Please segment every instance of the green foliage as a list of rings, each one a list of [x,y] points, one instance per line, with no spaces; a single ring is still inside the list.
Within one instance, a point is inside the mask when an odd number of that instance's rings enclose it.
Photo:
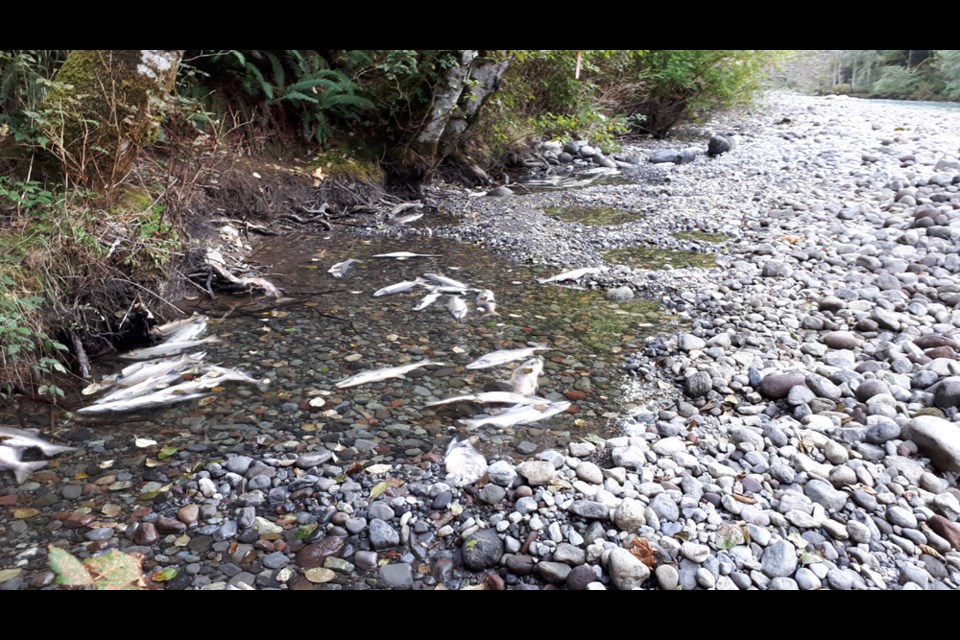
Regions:
[[[324,144],[332,134],[334,122],[353,122],[374,106],[371,100],[360,93],[360,85],[344,72],[331,68],[329,59],[317,51],[283,50],[230,50],[213,53],[191,52],[197,55],[187,58],[189,82],[181,84],[181,91],[188,96],[202,99],[210,110],[223,116],[234,114],[242,117],[252,136],[256,130],[297,131],[302,140]]]
[[[136,590],[145,588],[143,572],[141,566],[143,558],[138,554],[125,553],[115,549],[93,556],[81,561],[67,551],[49,544],[48,549],[48,561],[51,569],[56,575],[56,583],[62,586],[92,588],[98,590]]]
[[[872,92],[877,95],[887,97],[905,97],[914,93],[920,85],[920,79],[914,71],[901,66],[887,66],[881,70],[879,79],[873,84]]]
[[[637,127],[659,138],[664,137],[677,124],[686,120],[699,121],[715,111],[750,102],[759,93],[766,75],[783,52],[759,50],[649,50],[646,55],[629,59],[619,65],[618,75],[628,83],[625,87],[613,86],[619,108],[645,116]]]
[[[951,98],[960,98],[960,50],[937,50],[936,57],[937,68],[944,81],[944,95]]]
[[[14,135],[17,142],[24,142],[32,136],[32,124],[29,114],[38,110],[44,97],[52,84],[52,78],[56,69],[63,62],[67,51],[57,50],[0,50],[0,127],[7,127]]]

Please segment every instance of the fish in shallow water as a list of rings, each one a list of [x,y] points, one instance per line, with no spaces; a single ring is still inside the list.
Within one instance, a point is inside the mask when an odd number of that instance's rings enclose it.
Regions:
[[[218,343],[222,342],[217,336],[210,336],[202,339],[187,340],[180,342],[167,342],[151,347],[134,350],[121,355],[120,357],[126,359],[134,359],[136,360],[158,358],[177,354],[181,352],[203,344],[212,343]]]
[[[537,350],[548,350],[553,349],[542,343],[533,347],[516,349],[502,350],[487,354],[465,366],[466,369],[483,369],[498,366],[506,363],[532,357]]]
[[[518,405],[494,416],[483,416],[471,419],[466,419],[461,421],[466,427],[471,429],[486,425],[491,425],[504,428],[519,425],[529,424],[549,418],[568,409],[572,404],[568,401],[563,401],[537,405]]]
[[[188,317],[175,320],[156,326],[151,329],[151,333],[162,338],[167,338],[186,326],[200,322],[206,323],[208,317],[195,314]]]
[[[441,257],[441,254],[421,254],[402,251],[374,255],[373,258],[390,258],[400,260],[402,260],[419,257]]]
[[[441,292],[435,290],[428,294],[422,299],[418,303],[414,308],[415,311],[419,311],[424,309],[432,304],[444,294]]]
[[[537,391],[539,382],[539,376],[543,373],[544,362],[541,357],[537,356],[524,362],[515,369],[511,377],[510,383],[513,392],[525,396],[532,396]]]
[[[197,352],[190,354],[185,354],[177,358],[172,358],[158,362],[137,362],[122,369],[120,376],[113,381],[116,385],[127,387],[134,386],[151,377],[174,373],[200,373],[199,367],[206,356],[206,352]]]
[[[342,278],[349,273],[355,263],[360,261],[356,259],[349,259],[347,260],[333,265],[328,271],[334,278]]]
[[[20,460],[22,450],[8,447],[0,446],[0,469],[7,469],[13,471],[18,484],[22,484],[36,471],[46,466],[49,462],[43,461],[24,462]]]
[[[201,398],[208,394],[199,392],[199,383],[195,381],[189,381],[177,385],[166,387],[148,395],[107,402],[97,403],[75,410],[75,414],[90,415],[101,413],[115,413],[151,409]]]
[[[408,292],[418,285],[423,284],[423,280],[417,277],[415,280],[409,281],[404,281],[390,285],[389,285],[378,290],[373,294],[373,297],[378,297],[400,293]]]
[[[590,275],[602,273],[605,269],[602,267],[594,267],[592,268],[581,268],[561,273],[551,277],[538,279],[538,283],[543,284],[547,283],[574,280],[578,279],[586,275]]]
[[[403,377],[406,373],[425,366],[436,365],[442,365],[443,363],[428,359],[405,365],[361,371],[335,384],[336,388],[346,388],[380,381],[391,378]]]
[[[472,444],[478,440],[475,436],[462,441],[452,440],[447,447],[444,459],[445,468],[447,473],[446,480],[459,488],[476,482],[483,477],[487,470],[487,462],[485,458]]]
[[[388,223],[392,225],[402,225],[411,223],[416,221],[423,217],[424,214],[421,212],[419,213],[415,213],[400,215],[389,219]]]
[[[459,281],[439,274],[431,273],[424,273],[423,277],[431,281],[443,286],[455,288],[461,290],[465,290],[470,288],[469,285]]]
[[[449,312],[458,322],[462,322],[464,318],[468,315],[468,308],[464,300],[458,296],[453,295],[448,299],[447,308]]]
[[[549,404],[550,401],[543,398],[529,396],[514,392],[498,391],[484,392],[453,397],[430,402],[424,405],[430,407],[459,402],[472,402],[482,404],[509,404],[513,405],[522,404]]]
[[[485,309],[485,313],[484,316],[499,316],[500,314],[496,311],[497,305],[493,291],[488,289],[480,290],[476,297],[476,307]]]
[[[51,456],[74,449],[68,446],[56,445],[44,440],[34,433],[10,427],[0,427],[0,444],[17,449],[38,448],[46,455]]]

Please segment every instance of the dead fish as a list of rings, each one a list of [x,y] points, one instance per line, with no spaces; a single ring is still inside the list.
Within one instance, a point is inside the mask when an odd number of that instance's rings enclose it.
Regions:
[[[427,403],[425,406],[437,406],[459,402],[471,402],[481,404],[509,404],[513,405],[522,404],[539,404],[544,405],[549,404],[549,400],[543,398],[531,397],[514,392],[495,391],[493,392],[484,392],[453,397]]]
[[[197,316],[195,320],[181,327],[164,339],[164,343],[178,343],[196,339],[207,330],[208,317],[204,316]]]
[[[351,387],[397,377],[402,377],[407,373],[421,367],[433,365],[440,365],[444,363],[428,359],[405,365],[361,371],[335,384],[336,388],[344,388]]]
[[[48,461],[40,461],[24,462],[20,460],[22,450],[13,448],[0,446],[0,469],[7,469],[13,471],[18,484],[22,484],[36,471],[46,466]]]
[[[448,299],[447,308],[450,313],[458,322],[462,322],[464,318],[468,315],[469,310],[464,300],[458,296],[453,295]]]
[[[442,254],[421,254],[402,251],[374,255],[373,258],[390,258],[400,260],[421,257],[442,257]]]
[[[403,293],[411,290],[424,282],[422,279],[418,278],[411,281],[404,281],[387,286],[380,289],[373,294],[374,297],[378,297],[400,293]]]
[[[447,473],[446,480],[459,488],[476,482],[482,478],[486,472],[488,466],[485,457],[472,445],[478,439],[474,436],[461,441],[452,440],[447,447],[444,459],[445,468]]]
[[[161,337],[168,337],[172,335],[182,328],[197,321],[198,318],[203,318],[206,322],[206,317],[198,314],[194,314],[188,317],[179,319],[160,325],[155,326],[151,330],[152,333]]]
[[[209,394],[199,392],[189,393],[185,392],[186,385],[193,383],[183,383],[172,387],[169,387],[145,396],[110,402],[94,404],[78,409],[74,413],[86,415],[101,413],[115,413],[157,408],[201,398]]]
[[[397,216],[389,220],[389,224],[394,225],[402,225],[411,223],[422,218],[424,214],[422,213],[415,213]]]
[[[211,388],[215,386],[219,386],[225,382],[240,382],[254,385],[262,392],[268,391],[269,379],[258,380],[247,374],[239,370],[226,368],[215,365],[211,365],[205,369],[203,376],[199,380],[201,389]]]
[[[532,357],[537,350],[548,350],[553,349],[544,344],[540,343],[533,347],[517,349],[503,350],[498,351],[487,354],[465,366],[468,369],[483,369],[498,366],[506,363]]]
[[[469,289],[469,285],[448,277],[439,274],[429,273],[424,273],[423,277],[442,286],[453,287],[464,290]]]
[[[41,438],[36,434],[29,431],[8,427],[0,427],[0,444],[16,449],[39,448],[44,454],[49,456],[56,455],[60,453],[73,450],[73,447],[58,445],[53,444]]]
[[[134,350],[120,356],[125,359],[149,359],[173,355],[200,345],[210,343],[218,343],[223,342],[215,336],[210,336],[206,338],[173,343],[164,343],[151,347]]]
[[[389,217],[393,218],[405,212],[413,209],[422,208],[423,204],[418,200],[415,201],[405,202],[397,204],[389,213]]]
[[[115,380],[116,384],[126,387],[133,386],[151,377],[172,373],[200,372],[199,368],[207,352],[196,352],[191,354],[184,354],[178,358],[172,358],[156,362],[140,362],[129,365],[122,370],[119,378]]]
[[[563,401],[540,405],[519,405],[495,416],[485,416],[460,421],[467,427],[471,429],[486,425],[490,425],[505,428],[517,425],[529,424],[549,418],[568,409],[572,404],[568,401]]]
[[[151,376],[139,382],[128,387],[122,387],[113,391],[94,402],[94,404],[102,404],[130,399],[146,395],[167,388],[181,380],[181,374],[176,372]]]
[[[476,303],[479,305],[485,305],[488,303],[495,302],[495,296],[493,291],[488,289],[484,289],[479,291],[476,297]]]
[[[544,362],[542,358],[538,356],[526,361],[517,367],[514,371],[511,377],[511,387],[514,393],[524,396],[532,396],[537,391],[539,378],[543,371],[544,366]]]
[[[547,278],[538,279],[538,283],[543,284],[553,282],[557,282],[575,280],[587,275],[602,273],[606,269],[603,267],[594,267],[590,268],[582,268],[569,271]]]
[[[424,309],[435,302],[437,300],[443,295],[443,293],[435,290],[425,296],[414,308],[415,311],[419,311]]]
[[[328,271],[334,278],[342,278],[350,271],[355,263],[360,261],[356,259],[347,259],[349,260],[334,264]]]

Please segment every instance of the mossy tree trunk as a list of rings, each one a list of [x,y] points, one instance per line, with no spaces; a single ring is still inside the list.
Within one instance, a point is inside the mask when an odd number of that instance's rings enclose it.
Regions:
[[[43,104],[42,117],[44,132],[50,140],[50,149],[61,162],[66,176],[75,183],[108,191],[127,175],[140,149],[155,141],[167,98],[174,87],[178,65],[183,54],[183,50],[75,50],[70,53],[54,79],[54,83]]]

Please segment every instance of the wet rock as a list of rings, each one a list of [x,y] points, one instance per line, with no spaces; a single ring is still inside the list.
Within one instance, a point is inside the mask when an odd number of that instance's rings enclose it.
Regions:
[[[378,518],[373,518],[369,524],[369,532],[371,545],[376,549],[379,550],[397,546],[400,541],[399,533],[388,523]]]
[[[515,554],[507,557],[505,562],[508,569],[513,573],[519,576],[523,576],[530,575],[533,571],[536,561],[533,557],[523,554]]]
[[[135,544],[142,546],[150,546],[156,543],[159,539],[159,535],[154,524],[147,522],[141,522],[137,527],[134,537]]]
[[[536,569],[539,576],[548,582],[555,584],[563,584],[571,572],[571,567],[567,564],[559,562],[547,561],[541,561],[536,565]]]
[[[385,565],[380,568],[380,576],[386,586],[393,589],[411,589],[413,586],[413,577],[411,565],[405,562],[399,562]]]
[[[297,566],[306,569],[323,566],[324,562],[327,557],[335,556],[339,554],[344,544],[343,539],[337,536],[327,536],[318,541],[307,545],[297,552],[295,559]]]

